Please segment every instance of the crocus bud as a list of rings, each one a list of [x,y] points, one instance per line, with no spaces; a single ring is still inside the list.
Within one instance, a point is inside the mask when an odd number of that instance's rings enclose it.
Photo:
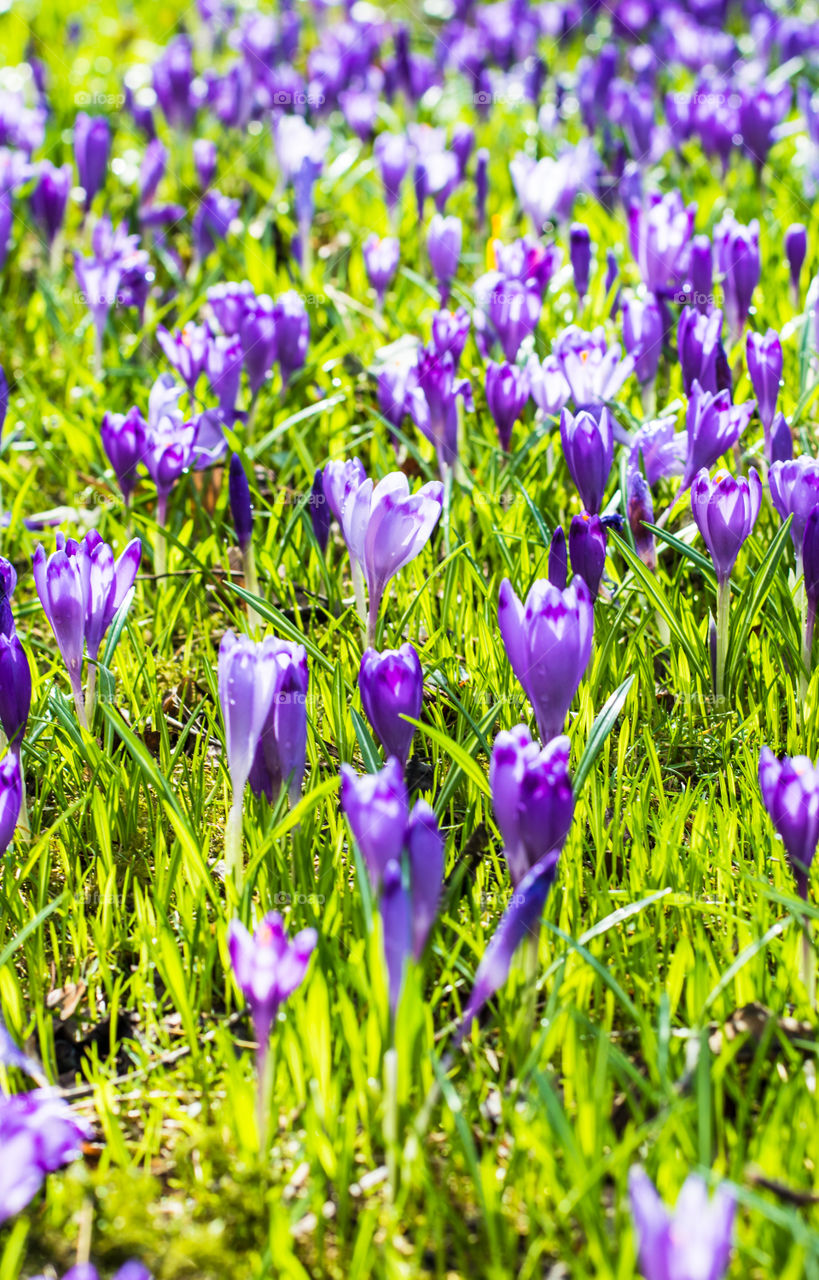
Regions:
[[[753,528],[759,512],[762,490],[761,482],[755,469],[751,467],[748,479],[741,477],[737,479],[724,470],[716,471],[713,481],[705,468],[698,474],[691,487],[692,513],[713,560],[718,582],[722,583],[728,580],[739,552]]]
[[[289,940],[281,916],[276,912],[270,912],[257,924],[253,937],[239,920],[232,920],[228,927],[228,949],[236,982],[248,1001],[258,1044],[260,1060],[264,1061],[271,1031],[281,1006],[303,981],[317,940],[316,930],[306,928]]]
[[[277,339],[277,356],[284,385],[288,383],[292,375],[304,365],[309,343],[310,332],[309,319],[305,305],[300,295],[294,291],[287,291],[278,297],[274,305],[274,315]]]
[[[39,180],[31,196],[31,207],[33,216],[44,231],[49,245],[52,245],[63,224],[73,176],[71,167],[68,163],[57,169],[49,160],[43,160],[39,166]]]
[[[807,254],[807,229],[802,223],[794,223],[787,228],[784,238],[784,248],[789,267],[791,284],[794,294],[798,300],[800,292],[800,280],[802,268]]]
[[[819,839],[819,770],[807,756],[786,757],[779,762],[766,745],[760,752],[759,767],[759,782],[763,801],[775,828],[782,840],[795,877],[799,896],[807,900],[808,877]]]
[[[770,434],[770,454],[768,458],[768,463],[782,462],[791,460],[793,456],[793,442],[789,425],[783,413],[777,411],[773,421]]]
[[[691,242],[689,268],[691,305],[699,312],[706,313],[713,307],[713,250],[710,238],[705,235],[696,235]]]
[[[32,686],[30,664],[15,630],[10,634],[0,633],[0,724],[12,749],[19,752],[20,744],[24,735],[30,710]]]
[[[606,255],[607,267],[605,281],[605,287],[606,297],[610,294],[619,276],[619,265],[615,254],[613,250],[609,249]],[[610,315],[614,318],[619,310],[620,302],[620,293],[618,289],[612,300]]]
[[[133,406],[126,415],[105,412],[101,426],[101,436],[103,447],[114,471],[127,505],[138,479],[136,469],[145,452],[147,436],[147,424],[137,408]]]
[[[423,674],[418,654],[412,644],[406,643],[399,649],[380,652],[368,647],[363,656],[359,678],[359,685],[363,708],[388,757],[395,757],[402,765],[406,765],[415,728],[402,717],[419,718],[423,700]]]
[[[750,331],[747,336],[746,355],[749,375],[757,401],[757,408],[765,431],[766,454],[770,457],[770,433],[776,409],[783,364],[782,348],[778,333],[770,328],[764,335]]]
[[[770,464],[768,475],[768,483],[773,506],[783,521],[792,516],[790,531],[797,557],[801,554],[802,545],[806,523],[811,511],[819,504],[819,460],[807,455],[803,455],[794,459]]]
[[[313,529],[321,554],[324,555],[328,543],[332,514],[329,504],[325,496],[323,482],[323,474],[321,469],[316,469],[309,499],[311,520]]]
[[[557,526],[554,531],[550,543],[548,565],[548,579],[551,585],[561,591],[566,588],[568,572],[567,547],[565,533],[562,526]]]
[[[416,202],[417,215],[419,223],[423,221],[425,205],[428,192],[428,176],[426,167],[422,160],[416,162],[413,173],[413,183]]]
[[[655,538],[652,532],[645,528],[645,524],[654,524],[653,502],[650,489],[646,480],[640,471],[632,468],[628,477],[627,500],[627,515],[637,552],[643,562],[652,572],[656,571],[656,551]]]
[[[392,237],[379,238],[376,234],[371,234],[364,243],[362,250],[369,283],[376,293],[379,306],[383,306],[385,295],[395,276],[400,258],[400,250],[399,241]]]
[[[243,317],[239,325],[239,339],[251,394],[255,397],[264,383],[277,358],[278,350],[278,337],[275,313],[275,305],[269,296],[262,295],[247,301]]]
[[[387,866],[393,861],[400,862],[409,814],[407,791],[400,762],[394,757],[388,760],[384,768],[377,773],[360,776],[347,764],[341,766],[341,803],[357,846],[364,860],[371,883],[376,887],[380,884]]]
[[[524,605],[515,594],[508,579],[502,581],[499,598],[498,621],[505,649],[513,670],[534,708],[542,741],[547,742],[562,732],[568,711],[591,656],[594,611],[591,595],[582,578],[577,578],[562,592],[545,580],[538,580],[532,585]]]
[[[475,133],[471,126],[464,122],[457,122],[453,128],[450,146],[451,151],[455,156],[458,164],[459,178],[463,178],[464,173],[475,142]]]
[[[597,514],[601,508],[605,489],[611,469],[613,457],[613,432],[610,415],[604,406],[598,418],[586,411],[580,411],[574,418],[565,407],[561,412],[560,432],[563,451],[570,474],[580,495],[584,508],[592,514]]]
[[[488,192],[488,174],[489,154],[487,148],[480,148],[476,154],[475,182],[476,194],[476,205],[477,223],[479,230],[483,229],[486,223],[486,207]]]
[[[209,139],[200,138],[195,140],[193,144],[193,153],[194,163],[201,187],[205,188],[209,187],[215,174],[217,159],[217,149],[215,143]]]
[[[229,478],[229,504],[239,546],[244,553],[251,540],[253,524],[252,507],[249,484],[243,465],[238,454],[233,454],[230,461]]]
[[[167,150],[162,142],[158,139],[153,139],[146,146],[139,172],[138,186],[139,186],[141,203],[146,206],[152,201],[161,180],[166,170],[168,155]]]
[[[526,370],[510,364],[499,364],[489,361],[486,371],[486,392],[487,404],[497,428],[501,447],[506,453],[509,449],[513,426],[521,415],[529,397],[529,384]]]
[[[462,227],[461,220],[455,216],[446,217],[436,213],[431,220],[427,235],[427,248],[431,267],[440,291],[442,306],[447,302],[451,283],[456,273],[460,256],[462,239]]]
[[[19,816],[22,803],[22,777],[19,762],[14,752],[9,752],[0,762],[0,852],[5,852],[11,843]]]
[[[663,321],[659,306],[652,297],[644,301],[634,298],[627,298],[622,304],[623,326],[623,338],[626,352],[634,358],[636,375],[642,385],[652,383],[656,377],[663,341]]]
[[[511,731],[498,733],[493,748],[490,769],[490,783],[495,816],[503,839],[504,851],[513,886],[517,887],[536,863],[548,852],[562,848],[571,824],[574,807],[574,796],[568,771],[569,739],[560,735],[543,747],[532,739],[526,725],[520,724]]]
[[[80,183],[85,192],[85,209],[89,209],[94,197],[103,184],[106,172],[110,147],[110,129],[107,119],[100,117],[92,117],[81,111],[76,117],[74,129],[74,152]]]
[[[569,551],[573,573],[583,579],[588,587],[592,600],[596,599],[605,565],[607,546],[606,531],[598,515],[590,516],[586,513],[574,516],[571,522],[569,536]]]
[[[748,317],[753,293],[760,279],[761,267],[759,247],[759,221],[754,219],[748,226],[740,225],[731,213],[724,216],[715,232],[715,242],[718,264],[723,276],[724,306],[730,331],[735,338],[739,336]]]
[[[573,223],[570,228],[569,235],[569,245],[570,259],[574,277],[575,288],[578,298],[581,303],[588,291],[589,285],[591,261],[591,240],[588,227],[580,223]]]
[[[819,605],[819,507],[814,507],[810,514],[806,523],[802,546],[802,564],[807,607],[806,636],[806,653],[810,660],[817,609]]]
[[[398,861],[390,860],[384,869],[381,885],[380,906],[382,921],[383,942],[388,982],[388,998],[390,1011],[394,1015],[398,1007],[406,962],[411,951],[411,905],[409,895],[404,885],[401,867]]]
[[[693,307],[685,307],[679,319],[677,337],[678,353],[685,392],[689,396],[694,382],[698,382],[703,391],[713,394],[719,391],[718,362],[721,349],[722,311],[714,310],[707,312],[699,311]]]
[[[401,188],[409,163],[409,142],[404,134],[383,133],[378,135],[373,145],[373,155],[380,171],[385,193],[385,199],[389,209],[394,210],[397,205]]]

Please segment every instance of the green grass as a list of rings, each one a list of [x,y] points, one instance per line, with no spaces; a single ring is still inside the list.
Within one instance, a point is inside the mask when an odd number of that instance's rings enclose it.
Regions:
[[[50,1178],[44,1195],[0,1233],[0,1279],[67,1269],[90,1231],[92,1256],[105,1270],[138,1255],[161,1277],[557,1276],[630,1278],[636,1270],[625,1183],[630,1165],[642,1161],[670,1201],[692,1167],[735,1186],[740,1203],[733,1277],[819,1277],[819,1129],[815,1088],[816,1020],[799,977],[800,905],[755,781],[759,748],[819,754],[819,691],[815,675],[803,706],[796,691],[799,642],[787,535],[762,593],[760,570],[780,525],[768,502],[734,573],[735,660],[731,712],[714,711],[705,657],[714,581],[673,546],[661,546],[656,588],[675,637],[667,644],[646,579],[612,542],[610,598],[596,605],[594,656],[570,719],[575,767],[607,698],[633,676],[623,708],[586,776],[539,942],[535,1030],[521,966],[450,1063],[450,1034],[510,890],[489,795],[487,750],[497,732],[531,716],[504,654],[496,622],[498,586],[506,574],[520,593],[546,571],[548,532],[578,509],[553,424],[517,426],[510,461],[499,454],[472,338],[464,358],[476,392],[476,414],[465,416],[465,484],[455,487],[449,528],[395,581],[381,615],[379,645],[417,644],[427,679],[416,772],[446,834],[447,895],[426,972],[411,972],[395,1033],[397,1081],[389,1087],[391,1038],[377,929],[370,935],[337,789],[340,763],[363,764],[357,679],[361,648],[346,554],[336,529],[325,561],[318,556],[305,503],[314,469],[330,457],[360,456],[373,476],[396,466],[368,370],[378,348],[408,332],[426,337],[435,296],[429,294],[409,189],[403,205],[402,272],[381,316],[373,312],[358,244],[368,231],[389,229],[369,150],[338,135],[318,190],[314,276],[301,284],[280,244],[293,230],[268,140],[212,131],[221,151],[216,185],[243,198],[241,221],[261,234],[232,235],[196,281],[174,280],[164,259],[157,283],[177,300],[150,304],[144,332],[119,312],[106,335],[104,384],[92,375],[92,341],[67,254],[51,275],[34,232],[17,223],[0,312],[0,358],[13,384],[0,479],[11,522],[0,549],[18,565],[17,624],[37,671],[25,760],[33,841],[13,845],[0,880],[0,1004],[12,1034],[32,1047],[97,1133],[85,1160]],[[236,906],[219,868],[229,791],[215,676],[217,645],[226,628],[245,626],[243,600],[228,575],[231,540],[224,475],[185,478],[172,496],[169,578],[152,578],[153,493],[141,483],[129,524],[99,444],[101,413],[141,405],[163,363],[154,328],[197,315],[209,283],[244,278],[273,295],[293,283],[312,299],[309,362],[286,393],[262,392],[254,447],[257,562],[272,633],[304,639],[310,663],[308,770],[296,811],[246,801],[246,892]],[[116,680],[88,739],[77,730],[62,666],[35,595],[23,516],[63,503],[120,549],[134,531],[147,541],[142,576],[110,665]],[[783,407],[805,448],[816,450],[815,384],[786,287],[781,232],[796,216],[810,225],[814,269],[819,227],[792,171],[793,142],[781,142],[757,192],[742,161],[721,182],[698,153],[657,176],[699,203],[698,229],[711,229],[725,207],[762,219],[763,280],[753,326],[786,328]],[[45,150],[56,162],[69,157],[75,93],[117,93],[125,66],[152,57],[179,17],[177,6],[88,6],[77,46],[64,42],[65,6],[15,10],[0,17],[0,43],[13,65],[35,31],[56,107]],[[320,938],[310,973],[277,1025],[273,1148],[261,1156],[255,1131],[252,1032],[227,967],[226,923],[282,908],[290,930],[314,925]],[[477,136],[492,151],[490,209],[507,240],[519,225],[506,162],[535,129],[526,113],[500,107]],[[581,324],[604,320],[603,247],[616,246],[626,284],[637,284],[621,217],[583,198],[576,209],[598,247],[596,278]],[[468,230],[454,299],[464,303],[485,262],[467,184],[450,202]],[[575,306],[566,274],[549,291],[536,343],[542,353]],[[167,139],[175,152],[163,195],[193,205],[193,168],[185,140]],[[406,464],[426,479],[436,474],[429,447],[406,426]],[[451,88],[433,114],[437,124],[472,112],[462,88]],[[135,213],[135,193],[112,175],[107,206],[120,218]],[[770,1010],[752,1032],[716,1034],[749,1004]],[[117,157],[139,145],[125,113],[112,114]],[[659,405],[681,396],[678,365],[663,360]],[[622,409],[641,421],[639,398],[629,383]],[[67,242],[83,241],[75,206]],[[674,481],[662,486],[658,515],[674,494]],[[740,371],[737,400],[752,394]],[[759,458],[756,422],[747,447]]]

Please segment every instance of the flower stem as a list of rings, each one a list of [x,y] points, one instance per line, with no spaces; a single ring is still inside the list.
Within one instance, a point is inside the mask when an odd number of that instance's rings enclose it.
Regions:
[[[258,579],[255,562],[255,552],[252,542],[249,542],[243,553],[243,565],[246,590],[255,596],[259,595]],[[248,602],[247,606],[248,624],[252,635],[263,630],[264,621],[252,605]]]
[[[157,522],[158,528],[157,539],[155,548],[154,567],[156,578],[163,578],[167,570],[167,544],[165,534],[167,511],[167,494],[157,494]]]
[[[815,1008],[816,998],[816,977],[814,955],[811,938],[809,918],[805,918],[803,922],[801,957],[801,977],[808,994],[811,1009]]]
[[[225,831],[225,860],[227,876],[232,876],[238,893],[241,895],[243,876],[242,820],[243,818],[243,789],[234,797],[233,802],[229,811]]]
[[[357,611],[363,628],[367,626],[368,622],[368,616],[365,592],[363,573],[358,561],[351,557],[352,579],[354,593]]]
[[[31,833],[27,801],[25,778],[23,767],[20,742],[19,741],[11,749],[16,758],[20,772],[21,786],[21,806],[17,826],[17,832],[20,838],[27,846],[30,842]]]
[[[96,691],[97,663],[89,661],[88,666],[89,667],[85,701],[85,714],[88,725],[92,725],[96,703]]]
[[[80,725],[83,730],[88,731],[88,722],[85,709],[81,679],[79,673],[74,674],[70,674],[71,687],[78,719]]]
[[[728,648],[730,608],[730,580],[726,578],[718,582],[716,627],[717,635],[716,667],[715,676],[715,690],[717,706],[722,709],[725,699],[724,686],[726,661]]]
[[[398,1061],[396,1048],[392,1047],[384,1053],[384,1111],[383,1130],[388,1172],[388,1186],[390,1199],[395,1202],[397,1191],[399,1148],[398,1142]]]

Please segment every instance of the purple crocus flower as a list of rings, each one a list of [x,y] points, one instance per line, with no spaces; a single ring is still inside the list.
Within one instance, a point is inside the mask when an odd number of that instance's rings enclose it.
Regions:
[[[760,754],[759,767],[759,780],[763,801],[777,832],[782,839],[797,882],[797,892],[802,899],[807,899],[809,873],[819,840],[819,770],[807,756],[799,756],[777,760],[768,747],[763,747]]]
[[[212,140],[204,138],[195,139],[192,147],[194,163],[201,187],[206,190],[210,185],[215,174],[217,163],[217,150],[216,145]]]
[[[672,1216],[660,1199],[652,1182],[641,1168],[634,1166],[629,1172],[629,1189],[632,1214],[638,1239],[640,1268],[646,1280],[723,1280],[730,1261],[736,1201],[732,1191],[721,1186],[710,1201],[706,1182],[697,1175],[690,1175],[683,1186]]]
[[[495,931],[476,971],[472,990],[454,1040],[457,1047],[489,999],[493,997],[507,979],[515,952],[523,940],[537,937],[545,902],[556,878],[560,855],[558,850],[552,850],[536,863],[516,888],[512,903],[507,909]]]
[[[774,417],[770,434],[770,454],[768,459],[769,463],[789,461],[793,458],[793,442],[790,428],[783,413],[777,412]]]
[[[650,291],[660,296],[667,296],[679,289],[686,272],[689,244],[693,231],[695,206],[685,207],[680,192],[675,190],[664,195],[653,193],[642,203],[632,202],[628,212],[629,237],[631,250],[639,269],[643,282]]]
[[[239,323],[238,333],[251,394],[254,399],[263,385],[277,358],[278,352],[278,334],[273,300],[267,295],[254,296],[246,301],[243,317]]]
[[[588,587],[593,601],[597,598],[600,583],[604,570],[607,551],[607,536],[605,527],[597,514],[592,516],[584,512],[572,518],[569,535],[569,551],[573,574],[583,579]]]
[[[524,340],[536,330],[543,307],[540,292],[525,283],[492,271],[475,283],[475,293],[476,301],[481,309],[476,316],[476,327],[483,323],[488,327],[490,339],[496,335],[507,361],[514,362]]]
[[[186,422],[177,404],[182,391],[170,374],[162,374],[156,381],[149,396],[148,433],[143,461],[156,487],[158,496],[157,522],[164,526],[168,496],[182,475],[191,465],[198,427],[194,421]]]
[[[765,431],[766,454],[770,459],[770,433],[776,409],[783,364],[782,346],[778,333],[770,328],[764,335],[750,331],[747,336],[746,356],[749,375],[757,401],[757,408]]]
[[[761,481],[755,469],[751,467],[748,479],[734,477],[724,470],[717,471],[712,481],[706,469],[700,470],[691,487],[692,514],[714,562],[718,583],[727,583],[739,552],[753,528],[759,512],[762,492]]]
[[[393,357],[379,366],[376,375],[376,387],[379,410],[389,423],[396,430],[400,429],[405,415],[412,410],[413,401],[422,395],[417,390],[417,377],[416,362],[418,358],[418,346],[413,344],[405,344],[396,348],[393,353]],[[427,418],[422,406],[415,406],[420,410],[425,422]]]
[[[568,468],[586,510],[592,514],[597,514],[600,510],[613,459],[613,433],[610,415],[604,406],[598,418],[583,409],[574,417],[566,408],[562,410],[560,422],[561,443]]]
[[[357,846],[363,858],[371,884],[377,892],[386,869],[391,862],[400,862],[409,818],[409,801],[401,763],[397,758],[391,757],[379,772],[358,776],[349,764],[341,767],[341,806],[346,815]]]
[[[74,128],[74,152],[80,183],[85,192],[85,210],[90,209],[94,197],[103,185],[107,168],[111,142],[110,127],[107,119],[103,117],[93,117],[84,112],[79,112],[76,118]]]
[[[763,83],[743,89],[740,94],[739,117],[739,126],[744,149],[759,171],[764,166],[777,129],[789,110],[792,96],[790,84],[783,84],[776,92]]]
[[[190,39],[185,35],[179,35],[170,41],[153,66],[153,86],[156,98],[169,124],[174,128],[189,129],[193,123],[197,105],[193,90],[195,72],[193,64],[193,49]]]
[[[577,578],[562,592],[545,580],[536,580],[529,592],[524,605],[515,594],[508,579],[504,579],[500,589],[498,619],[504,646],[512,668],[534,709],[542,741],[547,742],[562,732],[568,710],[590,659],[593,633],[593,604],[589,590],[582,578]]]
[[[494,812],[503,841],[504,851],[513,886],[519,886],[531,869],[550,851],[562,849],[571,824],[574,808],[574,796],[568,771],[569,739],[558,736],[543,747],[532,739],[526,725],[520,724],[511,731],[498,733],[493,746],[490,770],[490,782]]]
[[[194,215],[192,227],[193,239],[198,258],[204,260],[215,248],[217,242],[226,239],[231,223],[240,210],[240,201],[226,196],[215,188],[210,188],[203,195]]]
[[[456,274],[460,256],[463,229],[460,219],[456,217],[445,217],[437,212],[431,220],[427,235],[427,249],[432,270],[439,288],[442,306],[447,302],[451,283]]]
[[[686,461],[682,479],[682,487],[687,488],[700,470],[711,468],[737,441],[747,426],[756,404],[752,401],[739,405],[733,405],[728,390],[719,391],[716,395],[704,391],[695,380],[690,393],[686,418],[687,440]]]
[[[238,454],[232,454],[229,471],[229,506],[239,548],[243,551],[250,545],[253,529],[252,505],[249,485],[246,473]]]
[[[277,339],[277,354],[283,385],[287,385],[294,373],[301,369],[305,363],[310,337],[310,325],[306,306],[300,294],[291,290],[279,295],[274,304],[274,315]]]
[[[488,177],[489,153],[486,148],[480,148],[476,153],[475,176],[475,193],[476,213],[478,229],[483,231],[486,221],[486,206],[489,186]]]
[[[539,236],[550,221],[563,221],[569,217],[578,191],[592,187],[600,166],[599,158],[590,139],[584,139],[573,147],[566,147],[556,159],[545,157],[538,161],[523,153],[519,153],[510,161],[509,169],[520,205],[531,220],[535,234]]]
[[[705,235],[696,235],[691,242],[688,272],[689,282],[688,296],[692,305],[700,312],[707,313],[713,307],[713,250],[710,238]]]
[[[556,356],[547,356],[541,362],[533,352],[526,363],[531,397],[544,417],[553,417],[558,415],[571,396],[571,391],[562,370],[560,362]]]
[[[380,653],[369,647],[363,655],[359,678],[362,706],[387,755],[398,759],[402,766],[406,765],[415,727],[402,717],[407,716],[414,720],[419,718],[423,702],[423,673],[418,653],[411,644],[405,643],[397,650],[388,650]]]
[[[5,853],[11,843],[20,814],[23,797],[23,784],[18,752],[10,751],[0,762],[0,853]]]
[[[409,409],[416,426],[435,447],[441,472],[454,465],[458,454],[458,399],[461,399],[466,409],[473,408],[471,388],[467,379],[457,379],[455,361],[451,353],[440,355],[428,348],[423,348],[419,351],[414,377],[417,393],[409,397]]]
[[[553,352],[569,385],[576,408],[585,409],[603,404],[613,399],[634,370],[634,358],[629,355],[622,358],[619,343],[608,344],[602,325],[589,333],[576,326],[569,326],[558,335],[553,344]]]
[[[775,462],[769,467],[768,482],[773,505],[783,521],[792,516],[790,531],[797,557],[800,557],[807,519],[813,509],[819,505],[819,460],[805,454],[789,461]]]
[[[189,392],[193,395],[198,380],[205,368],[208,350],[212,337],[208,326],[189,322],[180,330],[175,330],[171,334],[164,326],[159,325],[156,332],[157,340],[166,358],[184,382]]]
[[[0,1095],[0,1144],[7,1157],[0,1170],[0,1222],[6,1221],[22,1210],[40,1190],[47,1175],[80,1157],[83,1143],[92,1137],[88,1126],[76,1116],[67,1102],[50,1089],[44,1088],[21,1094]]]
[[[271,704],[264,723],[249,777],[249,785],[256,796],[264,795],[272,805],[286,785],[291,805],[295,805],[300,794],[306,764],[307,724],[306,712],[309,676],[304,646],[283,640],[273,640],[271,647],[276,659],[275,681]]]
[[[579,223],[573,223],[569,231],[569,251],[576,293],[581,304],[587,293],[589,287],[591,260],[591,238],[587,225]]]
[[[151,203],[161,180],[166,172],[168,157],[167,149],[159,139],[152,139],[146,146],[139,172],[138,184],[140,192],[140,197],[143,207]]]
[[[385,295],[395,276],[400,259],[400,248],[399,241],[392,237],[380,238],[372,233],[365,241],[362,249],[368,280],[377,295],[379,307],[383,306]]]
[[[262,1077],[272,1029],[282,1005],[303,982],[318,939],[314,928],[306,928],[289,939],[281,915],[277,912],[268,912],[258,923],[252,936],[237,918],[230,922],[227,935],[230,960],[236,982],[249,1004],[258,1046],[259,1077]]]
[[[548,581],[559,590],[563,591],[567,585],[568,571],[567,545],[565,533],[562,527],[558,525],[553,532],[550,542],[548,562]]]
[[[385,191],[385,197],[388,208],[392,211],[396,208],[400,194],[401,187],[409,165],[410,155],[410,143],[405,135],[384,132],[378,135],[373,145],[373,153],[380,172]]]
[[[798,303],[800,293],[800,281],[802,269],[807,253],[807,229],[802,223],[793,223],[787,229],[784,236],[784,249],[789,268],[791,286],[795,297]]]
[[[723,279],[724,307],[730,332],[735,340],[739,337],[747,319],[754,290],[759,282],[761,270],[759,243],[759,221],[754,219],[747,227],[738,223],[733,212],[728,210],[714,231],[714,241],[717,265]]]
[[[139,1261],[132,1259],[123,1264],[113,1276],[111,1280],[153,1280],[151,1272]],[[78,1263],[63,1274],[62,1280],[101,1280],[97,1269],[92,1263]],[[47,1280],[43,1275],[34,1278],[34,1280]]]
[[[806,522],[802,545],[802,554],[801,558],[807,607],[806,612],[803,657],[806,675],[812,669],[812,651],[816,617],[819,606],[819,506],[815,506],[811,512]]]
[[[39,179],[31,195],[31,207],[33,216],[45,233],[49,246],[53,245],[56,237],[63,226],[67,204],[73,178],[71,166],[66,164],[59,168],[47,160],[42,160],[38,166]]]
[[[702,390],[712,394],[724,389],[724,368],[727,364],[721,338],[723,315],[719,309],[705,312],[686,306],[680,317],[677,337],[678,351],[685,392],[690,395],[694,381],[698,382]]]
[[[623,300],[622,305],[624,346],[628,355],[633,358],[636,375],[642,385],[650,384],[655,380],[663,343],[663,319],[657,302],[652,298],[641,300],[633,297]]]
[[[332,514],[324,492],[323,474],[321,469],[317,469],[315,473],[313,483],[309,497],[310,516],[313,529],[321,554],[325,553],[329,539]]]
[[[0,632],[0,723],[11,750],[18,758],[30,711],[32,687],[31,672],[29,661],[12,621],[10,630]]]
[[[656,571],[656,547],[654,534],[644,526],[654,524],[654,507],[650,489],[646,480],[639,470],[633,468],[629,471],[627,493],[627,516],[638,554],[643,562],[652,572]]]
[[[488,407],[497,428],[501,447],[505,453],[509,451],[513,426],[520,417],[529,397],[529,384],[526,369],[513,365],[490,362],[487,366],[485,388]]]
[[[137,482],[137,466],[143,459],[146,447],[148,427],[142,415],[136,407],[132,407],[126,415],[106,412],[101,423],[101,438],[104,449],[113,469],[127,506]]]
[[[240,333],[244,320],[257,301],[253,288],[247,280],[242,282],[222,282],[209,288],[206,295],[209,307],[219,326],[227,336],[233,336]]]
[[[459,308],[454,312],[443,310],[436,312],[432,319],[430,348],[440,356],[450,353],[457,368],[466,344],[470,326],[469,314],[465,308]]]

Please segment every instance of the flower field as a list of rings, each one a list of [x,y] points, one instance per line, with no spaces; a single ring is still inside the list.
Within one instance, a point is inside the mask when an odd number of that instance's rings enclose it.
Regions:
[[[5,0],[0,26],[0,1280],[404,1280],[415,1276],[537,1280],[819,1280],[818,936],[819,686],[814,635],[819,585],[819,9],[771,0],[429,0],[422,6],[209,0],[41,5]]]

